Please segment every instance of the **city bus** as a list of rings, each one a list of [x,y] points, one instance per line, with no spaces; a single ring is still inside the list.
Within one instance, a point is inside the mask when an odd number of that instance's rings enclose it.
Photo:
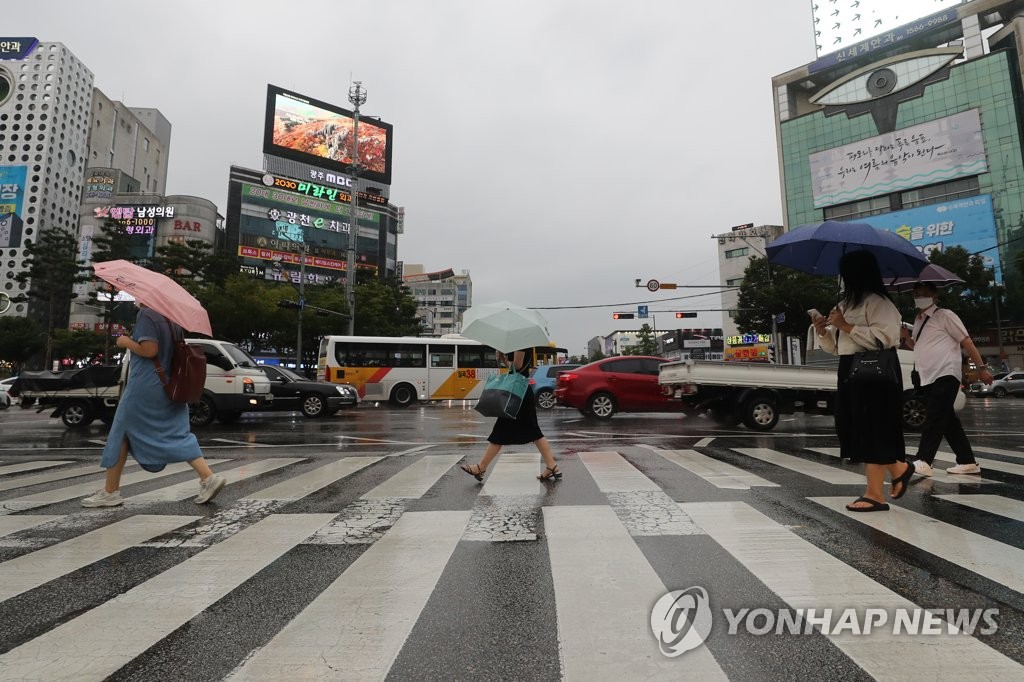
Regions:
[[[444,400],[474,400],[479,398],[484,383],[489,376],[505,370],[498,364],[494,348],[457,335],[446,335],[439,338],[419,337],[325,336],[320,342],[316,377],[324,381],[350,384],[356,387],[361,400],[386,401],[405,407],[415,401]],[[531,364],[551,364],[564,349],[552,347],[532,348]]]

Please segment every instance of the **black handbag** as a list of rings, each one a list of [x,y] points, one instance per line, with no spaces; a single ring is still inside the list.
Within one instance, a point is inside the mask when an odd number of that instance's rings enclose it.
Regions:
[[[845,382],[850,385],[880,385],[884,384],[899,385],[901,372],[898,354],[895,348],[884,348],[880,340],[876,339],[877,349],[869,351],[861,351],[854,354],[851,366]]]

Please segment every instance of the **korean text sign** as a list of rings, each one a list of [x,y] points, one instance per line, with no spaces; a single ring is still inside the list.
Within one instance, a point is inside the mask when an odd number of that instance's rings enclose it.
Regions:
[[[0,166],[0,247],[19,247],[21,243],[22,212],[27,178],[27,167],[22,165],[16,166]]]

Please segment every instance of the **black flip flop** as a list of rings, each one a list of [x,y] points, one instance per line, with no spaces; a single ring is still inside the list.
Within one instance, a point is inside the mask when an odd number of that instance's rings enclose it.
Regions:
[[[910,480],[915,472],[915,467],[912,463],[907,462],[908,467],[904,473],[891,481],[890,490],[890,497],[894,500],[899,499],[907,492]],[[893,487],[898,483],[902,484],[899,494],[892,494]]]
[[[486,470],[484,469],[480,469],[479,465],[471,465],[461,464],[460,469],[469,475],[474,477],[478,481],[483,481],[483,475]],[[475,473],[471,468],[476,468]]]
[[[849,504],[845,506],[847,510],[853,512],[865,512],[888,511],[890,508],[888,504],[879,502],[865,497],[860,497],[851,504],[855,504],[858,502],[867,502],[872,506],[864,507],[851,507]]]

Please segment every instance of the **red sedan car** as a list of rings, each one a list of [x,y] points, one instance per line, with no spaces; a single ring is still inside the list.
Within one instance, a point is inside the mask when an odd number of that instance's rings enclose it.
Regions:
[[[592,415],[601,419],[608,419],[618,412],[682,411],[680,403],[662,394],[658,381],[659,367],[666,360],[650,356],[617,356],[596,361],[573,370],[560,373],[556,381],[555,396],[557,404],[579,409],[584,415]]]

